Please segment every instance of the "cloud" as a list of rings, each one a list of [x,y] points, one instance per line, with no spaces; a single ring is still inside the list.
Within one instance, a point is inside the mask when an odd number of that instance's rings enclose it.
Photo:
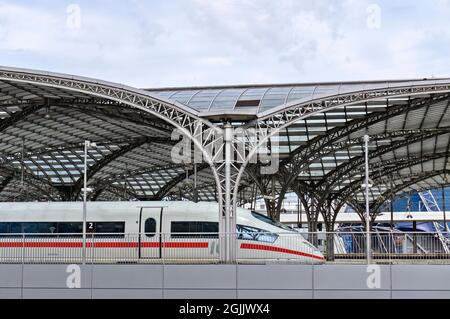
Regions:
[[[0,49],[5,50],[24,50],[32,52],[38,52],[45,48],[49,45],[49,40],[58,32],[56,27],[57,19],[43,10],[37,11],[27,7],[1,2],[0,5],[0,34],[1,38],[0,45]]]
[[[450,48],[450,26],[447,21],[450,11],[450,2],[446,0],[399,2],[359,0],[328,1],[324,0],[282,0],[278,1],[260,0],[191,0],[153,1],[127,0],[105,4],[100,0],[86,0],[74,1],[81,8],[81,29],[72,29],[67,26],[67,2],[25,0],[20,2],[0,0],[0,64],[91,76],[142,87],[277,82],[293,82],[418,77],[434,75],[450,75],[450,58],[447,54]],[[374,3],[380,7],[380,28],[370,28],[367,23],[369,5]]]

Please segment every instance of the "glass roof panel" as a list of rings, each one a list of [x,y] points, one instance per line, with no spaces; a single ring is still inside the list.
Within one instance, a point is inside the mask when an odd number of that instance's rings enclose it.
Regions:
[[[213,111],[226,110],[230,110],[234,109],[239,98],[245,91],[245,89],[229,89],[222,91],[215,99],[210,110]]]
[[[215,98],[222,90],[201,90],[203,91],[199,91],[189,102],[188,105],[193,108],[200,111],[208,111],[210,108],[212,103]]]

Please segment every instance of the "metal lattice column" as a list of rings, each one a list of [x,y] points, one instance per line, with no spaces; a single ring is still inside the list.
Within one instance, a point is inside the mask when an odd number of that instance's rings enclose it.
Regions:
[[[226,263],[232,263],[236,261],[236,245],[237,243],[235,239],[236,225],[236,202],[234,196],[234,191],[237,186],[237,174],[238,170],[234,158],[234,145],[235,139],[233,127],[229,124],[225,124],[223,132],[223,143],[222,148],[224,152],[222,159],[218,158],[216,161],[216,169],[220,179],[219,205],[220,207],[219,226],[220,238],[220,261]]]

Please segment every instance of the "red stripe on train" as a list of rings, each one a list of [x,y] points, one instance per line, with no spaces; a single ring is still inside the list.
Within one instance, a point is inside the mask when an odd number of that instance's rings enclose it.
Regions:
[[[165,248],[208,248],[209,244],[208,242],[193,242],[189,243],[177,242],[167,242],[162,244],[162,246]]]
[[[241,245],[241,249],[250,249],[257,250],[270,251],[283,253],[290,254],[298,255],[311,258],[320,260],[324,260],[324,258],[322,257],[307,253],[299,251],[292,250],[284,248],[269,246],[257,244],[243,243]]]
[[[83,248],[83,242],[53,242],[49,243],[35,242],[0,242],[0,248],[69,248]],[[165,248],[208,248],[209,246],[208,242],[166,242],[161,245],[157,242],[151,242],[147,243],[141,243],[141,248],[158,248],[161,246]],[[85,247],[92,248],[90,247],[99,248],[138,248],[140,243],[134,242],[98,242],[93,244],[88,242]]]
[[[0,242],[0,248],[78,248],[82,248],[83,244],[82,242],[53,242],[49,243],[35,242]],[[322,260],[325,258],[318,256],[299,251],[292,250],[284,248],[262,245],[259,244],[241,243],[241,249],[248,249],[268,251],[297,255]],[[166,242],[161,244],[158,242],[145,242],[141,244],[141,248],[160,248],[160,245],[164,248],[209,248],[209,242]],[[93,247],[96,248],[138,248],[140,243],[134,242],[98,242],[93,244],[89,242],[85,245],[89,248]]]
[[[71,242],[55,242],[51,243],[35,242],[0,242],[0,247],[3,248],[24,248],[22,247],[29,248],[78,248],[82,247],[83,243]]]
[[[161,244],[157,242],[141,242],[141,248],[161,248],[159,247],[168,248],[208,248],[209,246],[208,242],[165,242]],[[109,242],[101,242],[99,243],[94,243],[94,248],[138,248],[139,244],[135,242],[124,242],[126,243],[118,242],[113,243]],[[91,247],[91,243],[87,243],[87,247]]]

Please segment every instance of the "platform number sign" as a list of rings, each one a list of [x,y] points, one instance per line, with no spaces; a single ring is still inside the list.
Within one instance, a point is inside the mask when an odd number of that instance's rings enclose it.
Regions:
[[[66,282],[66,286],[70,289],[80,289],[81,287],[81,267],[78,265],[72,264],[74,265],[68,265],[66,269],[66,273],[70,274],[67,277]]]
[[[367,277],[366,284],[369,289],[380,289],[381,287],[381,269],[379,265],[368,265],[366,271],[368,275]]]

